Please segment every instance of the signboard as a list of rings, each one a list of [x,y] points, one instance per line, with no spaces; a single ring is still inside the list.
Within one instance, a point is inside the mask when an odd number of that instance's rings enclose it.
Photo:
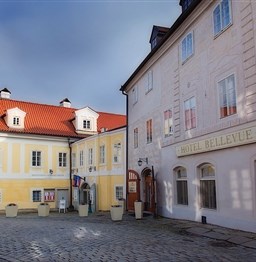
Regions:
[[[136,181],[129,181],[128,184],[128,192],[131,193],[136,193],[137,192],[136,185]]]
[[[186,144],[176,147],[176,155],[179,157],[200,153],[217,150],[236,146],[248,144],[256,142],[256,127],[253,127],[242,130],[236,132],[223,135],[209,138],[204,140],[200,140],[192,143]]]

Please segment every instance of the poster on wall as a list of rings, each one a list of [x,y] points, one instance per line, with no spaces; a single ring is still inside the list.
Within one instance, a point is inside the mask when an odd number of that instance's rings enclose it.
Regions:
[[[74,188],[73,193],[73,197],[74,201],[78,201],[78,188]]]
[[[44,191],[44,201],[55,201],[55,191]]]
[[[136,181],[129,181],[128,184],[128,192],[131,193],[136,193],[137,192],[136,187]]]

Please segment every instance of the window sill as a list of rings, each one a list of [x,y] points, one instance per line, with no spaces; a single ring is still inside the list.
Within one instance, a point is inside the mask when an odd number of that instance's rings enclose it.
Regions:
[[[216,39],[223,33],[230,28],[233,24],[231,23],[228,25],[220,31],[214,35],[214,41]]]

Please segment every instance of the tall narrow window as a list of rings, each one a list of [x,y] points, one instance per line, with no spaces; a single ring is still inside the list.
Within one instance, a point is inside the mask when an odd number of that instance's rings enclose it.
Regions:
[[[76,153],[72,153],[72,166],[73,168],[76,167]]]
[[[185,129],[188,130],[192,129],[196,127],[196,104],[195,97],[192,97],[184,102],[185,114]]]
[[[167,137],[173,134],[173,123],[172,110],[166,110],[164,113],[164,133],[165,137]]]
[[[237,113],[236,98],[235,83],[235,79],[234,75],[231,75],[218,83],[219,91],[220,114],[221,119],[222,118],[227,116],[232,115]]]
[[[123,194],[123,186],[115,186],[115,196],[116,200],[123,199],[124,195]]]
[[[67,153],[59,153],[59,167],[66,167],[67,165]]]
[[[138,128],[135,128],[134,131],[134,148],[138,148]]]
[[[89,165],[93,165],[93,148],[89,148],[88,153],[88,163]]]
[[[213,12],[214,28],[214,33],[215,37],[217,35],[228,27],[231,23],[231,1],[229,0],[222,0],[216,7]]]
[[[121,161],[121,143],[116,143],[114,144],[113,153],[113,162],[116,163],[120,163]]]
[[[201,207],[204,208],[215,209],[217,208],[216,199],[216,192],[215,175],[215,171],[213,167],[211,165],[207,164],[200,167],[200,191]]]
[[[105,145],[101,145],[100,148],[100,164],[104,164],[105,162]]]
[[[84,164],[84,152],[82,149],[80,152],[80,166],[83,166]]]
[[[179,167],[175,169],[176,177],[176,182],[177,200],[177,204],[186,205],[188,205],[188,197],[187,180],[187,174],[186,169],[182,167]]]
[[[147,121],[146,124],[147,139],[147,143],[152,143],[152,119],[151,119]]]
[[[145,78],[145,93],[147,93],[151,90],[153,89],[153,72],[154,71],[150,70],[146,73]]]
[[[32,151],[32,166],[35,167],[41,167],[41,151]]]
[[[132,98],[133,104],[136,104],[138,101],[138,88],[136,84],[132,90]]]
[[[182,62],[184,63],[188,58],[192,56],[194,52],[193,41],[193,35],[194,34],[190,33],[182,40]]]

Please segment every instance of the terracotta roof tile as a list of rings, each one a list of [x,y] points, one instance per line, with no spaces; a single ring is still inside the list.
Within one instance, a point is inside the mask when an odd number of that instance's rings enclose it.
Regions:
[[[72,121],[74,118],[74,112],[78,109],[36,103],[20,101],[8,99],[0,99],[0,132],[11,132],[20,133],[35,134],[56,136],[75,137],[85,137],[89,135],[83,135],[75,133],[75,128],[72,123]],[[102,128],[106,128],[109,130],[118,128],[126,125],[126,116],[122,115],[100,112],[96,112],[99,114],[98,123],[98,132]],[[10,129],[6,124],[4,118],[6,110],[17,107],[26,113],[25,122],[25,126],[24,130],[18,130]]]

